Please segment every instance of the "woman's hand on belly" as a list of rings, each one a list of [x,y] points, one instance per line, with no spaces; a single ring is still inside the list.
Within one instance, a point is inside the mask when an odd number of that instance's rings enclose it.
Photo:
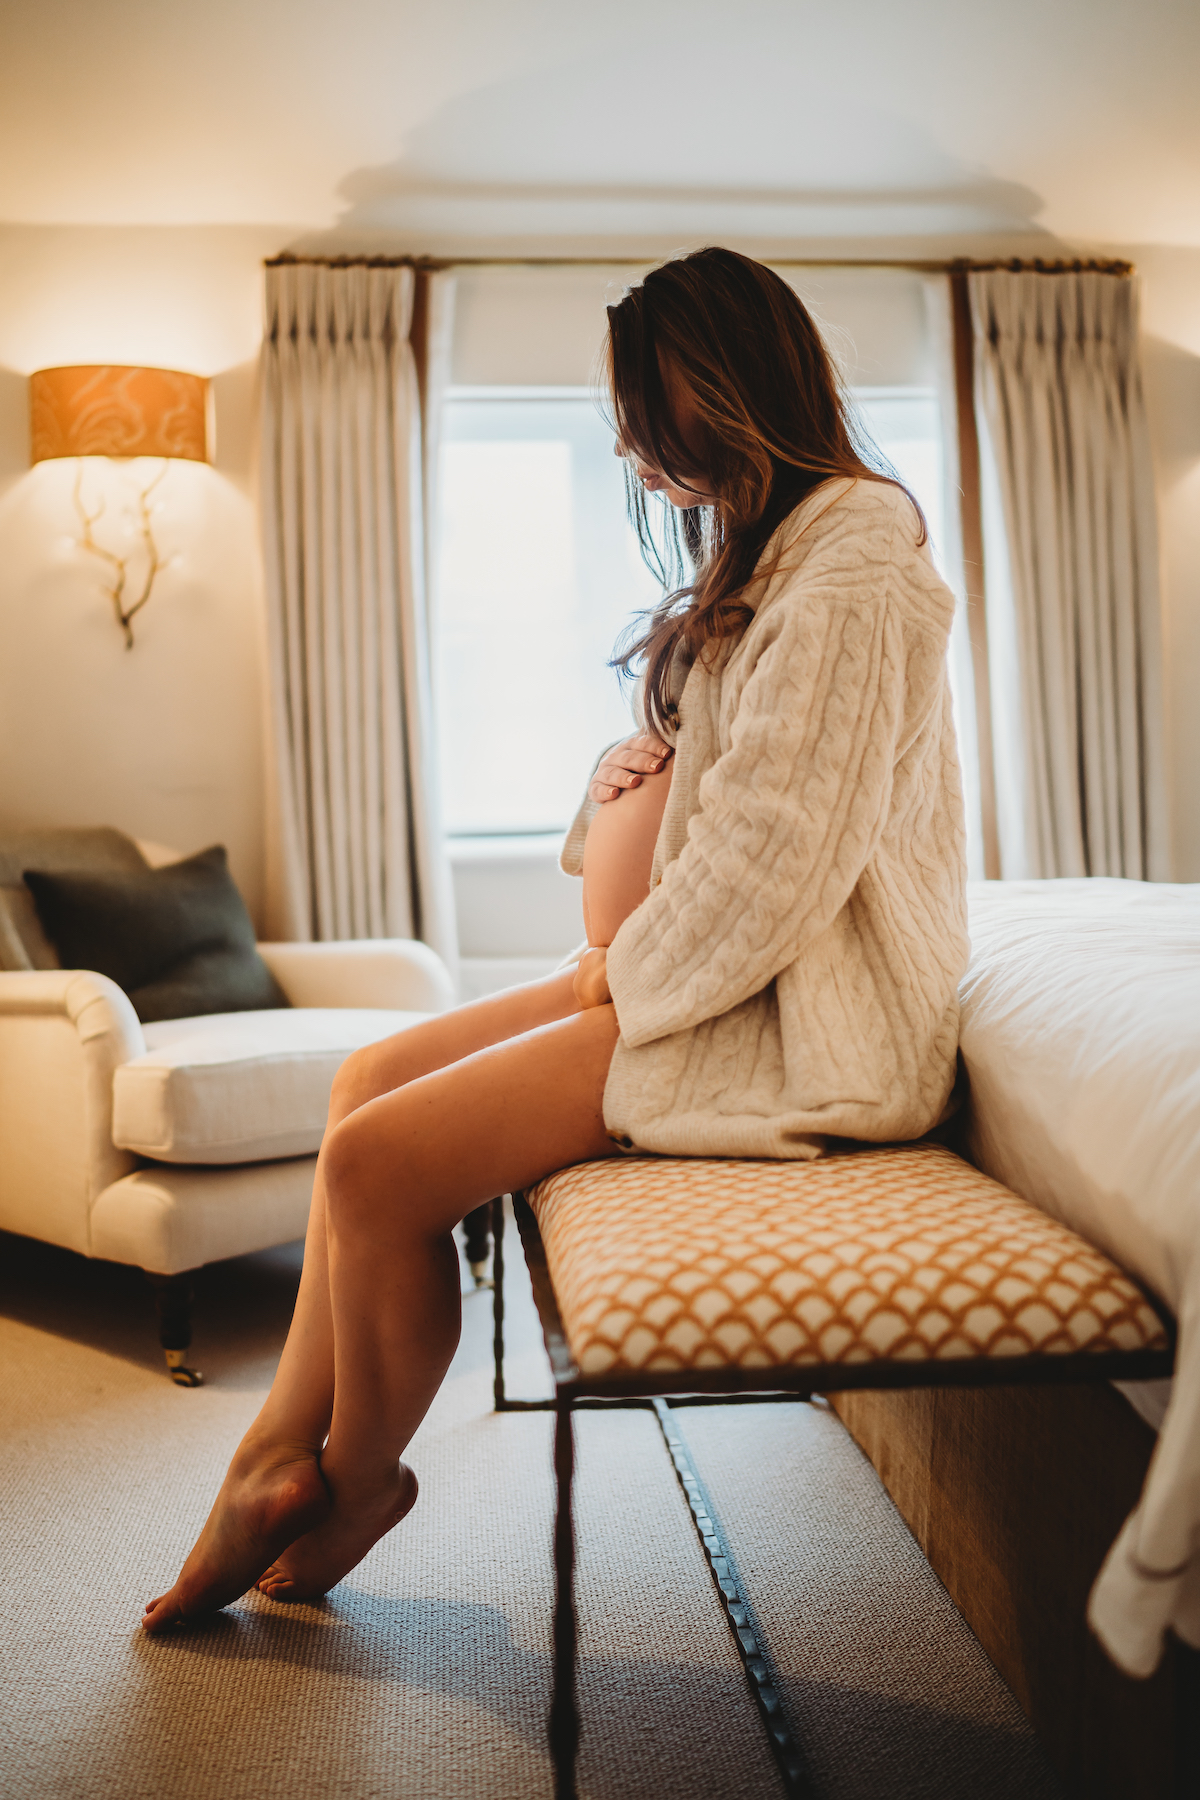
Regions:
[[[657,774],[665,768],[675,752],[653,733],[640,733],[613,747],[598,766],[588,789],[589,798],[602,804],[618,799],[624,791],[637,789],[643,776]]]
[[[673,766],[669,761],[661,773],[642,775],[638,786],[622,792],[616,802],[602,806],[590,822],[583,854],[583,910],[589,945],[610,945],[623,921],[648,897],[656,841],[669,794]]]

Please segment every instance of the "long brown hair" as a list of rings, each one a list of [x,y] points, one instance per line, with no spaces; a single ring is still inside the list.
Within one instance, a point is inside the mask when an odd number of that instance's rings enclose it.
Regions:
[[[672,722],[671,669],[678,648],[693,659],[743,631],[753,614],[741,596],[774,532],[811,490],[830,477],[846,476],[903,485],[859,426],[813,319],[791,287],[770,268],[727,249],[711,247],[661,265],[609,309],[606,372],[613,426],[626,455],[626,494],[645,560],[669,591],[660,605],[642,616],[642,632],[613,661],[625,675],[643,663],[645,723],[661,731]],[[680,513],[669,507],[657,534],[630,459],[636,452],[675,486],[697,492],[697,506]],[[923,543],[926,523],[913,499]],[[716,503],[700,504],[705,491]]]

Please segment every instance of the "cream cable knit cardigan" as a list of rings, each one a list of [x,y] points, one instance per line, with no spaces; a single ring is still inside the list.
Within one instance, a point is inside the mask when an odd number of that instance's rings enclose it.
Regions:
[[[936,573],[906,495],[890,484],[841,480],[824,483],[787,519],[770,543],[745,597],[756,610],[743,636],[710,667],[698,660],[682,688],[672,785],[655,850],[650,896],[621,926],[607,954],[608,977],[621,1030],[604,1095],[605,1126],[624,1148],[677,1155],[811,1159],[831,1136],[890,1142],[918,1137],[938,1120],[952,1088],[956,1063],[959,981],[967,962],[963,807],[945,659],[954,598]],[[596,804],[585,801],[564,845],[563,869],[581,874],[583,840]]]

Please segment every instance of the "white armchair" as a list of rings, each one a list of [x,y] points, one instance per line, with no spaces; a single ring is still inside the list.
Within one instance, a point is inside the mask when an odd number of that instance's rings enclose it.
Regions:
[[[344,1056],[453,1004],[451,979],[439,958],[423,944],[394,939],[328,944],[263,944],[261,952],[291,1003],[291,1010],[226,1014],[141,1025],[127,996],[108,978],[90,971],[47,969],[0,972],[0,1226],[80,1253],[141,1266],[157,1288],[161,1339],[174,1380],[186,1386],[200,1379],[185,1365],[190,1336],[188,1272],[207,1262],[270,1247],[303,1235],[330,1085]]]

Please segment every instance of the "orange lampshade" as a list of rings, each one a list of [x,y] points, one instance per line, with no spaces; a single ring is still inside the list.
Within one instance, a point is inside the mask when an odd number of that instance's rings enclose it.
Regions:
[[[143,456],[207,461],[206,405],[208,381],[204,378],[172,370],[104,365],[49,368],[31,375],[31,461],[80,456],[138,457]]]

